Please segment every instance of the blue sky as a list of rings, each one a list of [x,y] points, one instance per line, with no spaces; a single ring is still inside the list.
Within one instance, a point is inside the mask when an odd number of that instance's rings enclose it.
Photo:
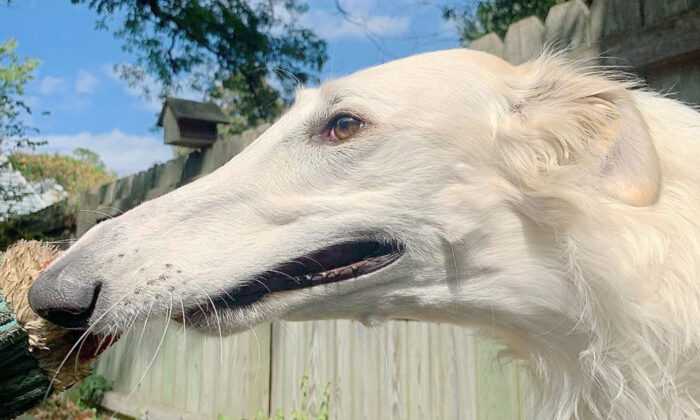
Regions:
[[[69,154],[75,147],[87,147],[99,153],[107,165],[123,175],[136,172],[172,158],[172,150],[162,142],[162,131],[153,131],[160,103],[142,98],[139,90],[129,88],[114,74],[114,64],[133,62],[133,57],[121,51],[121,41],[113,38],[111,31],[95,30],[96,14],[83,5],[72,5],[69,0],[17,0],[8,5],[0,5],[0,42],[10,38],[19,40],[18,55],[40,59],[42,63],[27,90],[27,98],[34,111],[29,122],[39,129],[43,138],[50,142],[44,149]],[[421,52],[459,46],[457,32],[453,25],[442,21],[440,7],[460,2],[447,0],[341,0],[342,7],[353,14],[353,19],[362,22],[361,26],[350,23],[339,15],[332,1],[309,0],[309,12],[302,19],[305,24],[328,42],[329,59],[323,72],[322,80],[347,74],[362,68]],[[42,116],[40,111],[49,111],[50,115]]]

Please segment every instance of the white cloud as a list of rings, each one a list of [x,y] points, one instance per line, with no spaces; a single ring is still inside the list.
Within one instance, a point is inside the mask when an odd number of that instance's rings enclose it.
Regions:
[[[75,84],[75,90],[77,93],[88,94],[93,94],[98,83],[98,79],[90,72],[83,69],[78,69]]]
[[[275,6],[275,13],[277,17],[286,22],[299,18],[302,25],[312,29],[320,37],[327,40],[350,39],[361,39],[370,36],[379,37],[404,35],[408,30],[412,21],[408,15],[400,16],[378,13],[379,0],[344,0],[340,2],[340,6],[348,15],[344,16],[334,5],[327,8],[312,8],[300,16],[293,16],[281,5]]]
[[[398,36],[406,33],[410,26],[411,20],[409,16],[395,16],[377,13],[378,4],[377,0],[344,0],[339,4],[348,16],[343,16],[340,11],[333,7],[329,9],[311,9],[300,18],[305,26],[312,28],[317,35],[328,40],[363,38],[369,35],[378,37],[393,36]]]
[[[56,152],[70,155],[75,148],[80,147],[88,148],[98,153],[107,166],[116,171],[121,176],[132,174],[149,168],[157,163],[164,162],[173,158],[172,149],[164,144],[162,139],[155,136],[144,136],[128,134],[116,129],[109,132],[96,134],[84,132],[73,135],[43,135],[38,138],[47,140],[48,144],[40,147],[39,151],[52,153]]]
[[[66,85],[65,81],[61,78],[50,76],[45,76],[41,81],[39,85],[39,90],[42,94],[46,95],[58,92],[64,92],[66,89]]]
[[[308,14],[307,18],[311,22],[317,22],[314,26],[314,31],[321,37],[330,40],[357,38],[365,38],[367,35],[381,37],[402,35],[407,31],[410,25],[410,18],[406,16],[400,17],[393,17],[384,15],[370,16],[350,16],[351,21],[337,15],[332,14],[324,10],[317,10]]]

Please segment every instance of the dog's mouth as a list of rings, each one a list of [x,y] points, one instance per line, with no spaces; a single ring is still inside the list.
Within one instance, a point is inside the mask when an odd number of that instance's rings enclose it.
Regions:
[[[200,305],[186,312],[187,317],[194,316],[198,312],[207,313],[218,308],[238,308],[247,306],[262,299],[266,296],[277,292],[301,289],[352,279],[383,269],[399,259],[403,254],[403,247],[399,244],[374,241],[353,241],[333,245],[290,261],[257,276],[250,281],[207,301],[204,305]]]
[[[77,356],[80,362],[85,363],[89,362],[97,357],[113,344],[119,340],[121,334],[115,334],[103,336],[92,334],[88,334],[87,336],[83,336],[84,331],[79,329],[67,330],[62,338],[66,346],[71,347],[80,341],[80,342],[77,352]]]

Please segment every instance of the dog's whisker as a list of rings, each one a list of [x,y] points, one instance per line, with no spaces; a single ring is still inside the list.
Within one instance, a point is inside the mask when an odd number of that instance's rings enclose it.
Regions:
[[[78,340],[82,342],[78,348],[75,355],[74,370],[74,374],[77,378],[78,374],[78,371],[80,356],[83,346],[89,337],[89,335],[81,336],[81,339]]]
[[[309,260],[318,265],[319,267],[322,271],[326,271],[325,267],[319,262],[315,259],[308,256],[303,256],[299,258],[301,258]]]
[[[254,379],[253,384],[254,386],[257,382],[258,378],[260,369],[261,357],[261,349],[259,339],[257,334],[253,326],[249,327],[249,328],[253,335],[255,339],[257,347],[257,354],[256,373]]]
[[[220,287],[219,289],[233,302],[235,302],[235,300],[224,288]],[[223,302],[226,306],[229,311],[231,311],[232,310],[230,306],[226,300],[224,298]]]
[[[102,206],[102,208],[118,211],[120,215],[124,213],[125,212],[121,209],[116,207],[108,206]]]
[[[299,280],[296,278],[286,273],[280,271],[274,270],[269,270],[270,272],[282,275],[290,279],[298,284],[299,284]],[[269,292],[269,289],[268,290]]]
[[[109,344],[108,343],[107,348],[111,347],[114,343],[117,338],[116,332],[117,334],[118,332],[118,328],[119,327],[115,326],[115,333],[111,333],[111,328],[110,331],[111,338]]]
[[[220,342],[220,365],[223,366],[223,343],[221,323],[220,320],[216,306],[210,296],[206,291],[203,291],[211,304],[212,308],[214,312],[217,323]]]
[[[147,375],[156,359],[161,349],[169,328],[170,322],[172,315],[172,295],[170,292],[170,303],[168,311],[168,314],[162,336],[152,358],[146,368],[144,372],[131,392],[127,395],[126,400],[129,400],[138,389],[141,384]]]
[[[291,72],[287,70],[280,67],[274,67],[272,68],[276,73],[280,74],[285,75],[294,80],[297,88],[303,85],[302,81],[295,75]]]
[[[109,214],[108,213],[96,210],[88,209],[80,209],[79,212],[92,213],[94,213],[100,215],[105,216],[109,219],[114,218],[114,216]]]
[[[69,350],[64,358],[56,370],[53,376],[49,382],[49,386],[44,396],[44,402],[46,401],[50,393],[53,384],[56,380],[60,372],[64,365],[68,360],[73,351],[80,345],[81,341],[87,337],[94,328],[103,319],[125,298],[128,296],[128,292],[116,301],[99,317],[90,325],[74,344]]]
[[[300,265],[305,268],[307,267],[306,264],[303,263],[297,260],[293,260],[289,262],[295,264]]]
[[[131,333],[134,326],[139,315],[140,315],[141,309],[140,307],[139,307],[136,313],[133,317],[128,326],[124,335],[126,336],[127,334]]]
[[[182,312],[183,335],[183,347],[186,352],[187,346],[187,339],[186,314],[183,301],[181,297],[180,300],[180,304]]]
[[[135,349],[134,351],[137,353],[140,347],[145,333],[150,315],[155,302],[156,301],[152,300],[151,301],[147,315],[142,328],[140,336]]]
[[[259,284],[265,288],[269,294],[270,292],[271,294],[271,290],[268,285],[258,278],[254,278],[253,281]],[[235,298],[233,301],[235,302]]]
[[[121,355],[122,360],[126,355],[128,351],[132,351],[134,347],[133,338],[133,332],[135,331],[134,327],[138,318],[140,314],[141,309],[140,307],[133,317],[131,321],[124,334],[123,334],[125,339],[128,344],[127,348]]]
[[[391,376],[389,369],[390,369],[389,364],[389,359],[387,350],[384,341],[379,333],[375,324],[371,324],[371,327],[380,344],[380,348],[381,348],[384,360],[384,370],[386,379],[388,382]]]
[[[64,239],[60,239],[51,241],[46,241],[46,243],[59,245],[68,243],[75,242],[79,239],[76,238],[68,238]]]
[[[106,334],[100,334],[104,331],[104,328],[99,332],[96,334],[101,335],[101,339],[98,345],[94,351],[93,356],[96,356],[99,350],[106,341],[109,336],[109,333]],[[111,325],[108,331],[111,332],[112,328]]]
[[[197,302],[196,304],[202,314],[205,318],[207,317],[207,313],[201,305],[201,304]]]

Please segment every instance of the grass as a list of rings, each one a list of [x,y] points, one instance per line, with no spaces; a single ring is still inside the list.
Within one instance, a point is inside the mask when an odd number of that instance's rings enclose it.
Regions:
[[[112,382],[99,375],[92,375],[77,385],[78,396],[75,402],[61,394],[54,394],[43,404],[20,416],[15,420],[46,420],[69,419],[92,420],[102,420],[110,418],[100,411],[99,405],[104,394],[112,389]],[[302,398],[299,408],[290,411],[279,409],[270,418],[260,410],[251,417],[245,418],[232,418],[220,413],[216,420],[329,420],[330,382],[325,385],[319,404],[309,404],[309,375],[305,373],[301,380],[301,390]]]
[[[112,389],[112,382],[100,375],[91,375],[77,385],[78,393],[77,401],[73,401],[64,394],[54,394],[42,404],[34,408],[28,412],[18,417],[16,420],[51,420],[66,419],[97,420],[105,418],[98,413],[99,409],[99,405],[105,393]]]

